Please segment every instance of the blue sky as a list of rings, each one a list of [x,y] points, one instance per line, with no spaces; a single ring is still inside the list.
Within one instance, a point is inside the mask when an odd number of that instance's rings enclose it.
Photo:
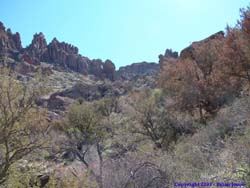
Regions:
[[[239,8],[246,7],[250,2],[246,0],[1,0],[0,20],[4,23],[7,28],[11,28],[13,32],[20,32],[23,46],[28,45],[32,41],[33,34],[40,31],[44,33],[48,43],[55,37],[60,41],[66,41],[78,47],[81,54],[90,58],[111,59],[118,67],[133,63],[142,61],[157,62],[159,54],[164,53],[166,48],[172,48],[173,50],[180,51],[194,41],[200,40],[218,31],[223,30],[227,24],[234,25],[239,17]]]

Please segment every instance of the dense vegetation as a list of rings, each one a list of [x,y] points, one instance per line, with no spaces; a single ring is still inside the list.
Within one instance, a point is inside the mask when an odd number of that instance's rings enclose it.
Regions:
[[[118,97],[107,97],[92,102],[79,98],[64,112],[64,117],[56,121],[51,122],[47,120],[47,112],[35,103],[37,98],[45,94],[47,90],[43,86],[47,84],[38,76],[29,82],[18,82],[15,74],[5,69],[1,72],[0,89],[0,187],[9,188],[42,187],[53,188],[85,188],[153,188],[174,187],[175,182],[185,183],[192,182],[232,182],[245,183],[245,187],[250,187],[250,58],[250,8],[241,10],[241,18],[235,27],[227,27],[226,36],[222,39],[213,39],[193,47],[191,56],[171,58],[164,62],[158,80],[158,87],[154,89],[143,89]]]

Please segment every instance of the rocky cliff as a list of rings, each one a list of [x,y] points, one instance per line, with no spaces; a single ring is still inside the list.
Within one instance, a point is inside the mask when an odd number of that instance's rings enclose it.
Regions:
[[[150,75],[154,75],[158,74],[160,68],[159,64],[155,63],[142,62],[138,63],[134,63],[130,65],[122,67],[118,68],[120,69],[116,72],[116,79],[131,80],[137,76]]]
[[[31,45],[26,48],[25,50],[34,60],[37,59],[40,61],[47,62],[53,64],[62,68],[71,70],[85,75],[90,74],[95,75],[98,79],[103,79],[107,78],[108,79],[113,80],[115,71],[115,65],[109,60],[103,61],[99,59],[95,60],[91,60],[88,58],[83,56],[78,53],[78,48],[70,44],[63,42],[59,42],[55,37],[48,45],[43,34],[39,33],[34,35]]]
[[[9,29],[6,30],[2,22],[0,22],[0,54],[2,58],[5,57],[10,57],[16,59],[18,54],[18,53],[22,48],[21,42],[20,35],[18,32],[14,34],[13,34],[11,30]]]
[[[77,47],[65,42],[61,42],[54,38],[49,44],[46,40],[46,37],[42,32],[34,34],[31,44],[24,48],[22,47],[20,34],[18,33],[13,34],[10,29],[6,30],[2,22],[0,22],[0,63],[9,65],[9,62],[12,58],[12,63],[10,66],[15,68],[19,73],[24,74],[37,70],[40,66],[41,62],[45,62],[53,66],[55,69],[63,71],[73,71],[85,75],[94,75],[98,79],[108,79],[112,81],[119,80],[131,80],[138,76],[153,75],[157,75],[159,71],[161,62],[169,58],[178,58],[178,53],[171,50],[167,49],[164,55],[159,55],[160,64],[143,62],[133,64],[128,66],[122,67],[117,71],[115,66],[113,62],[109,60],[104,61],[100,59],[90,59],[81,55]],[[51,70],[47,71],[51,73]]]
[[[31,43],[28,47],[24,48],[22,47],[20,34],[18,33],[13,34],[10,29],[6,30],[2,22],[0,22],[0,61],[2,64],[9,63],[9,58],[15,61],[15,67],[18,66],[22,73],[26,73],[31,71],[31,67],[40,65],[40,62],[44,62],[49,63],[64,70],[69,70],[77,72],[85,75],[89,74],[93,75],[99,79],[109,79],[113,81],[115,77],[115,66],[113,62],[109,60],[103,61],[99,59],[92,60],[79,54],[78,48],[72,45],[65,42],[60,42],[55,38],[48,44],[45,37],[43,33],[39,33],[34,35]],[[18,65],[16,62],[19,62]]]

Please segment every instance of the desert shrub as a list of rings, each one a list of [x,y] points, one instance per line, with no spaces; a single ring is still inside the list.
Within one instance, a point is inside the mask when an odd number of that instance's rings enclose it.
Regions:
[[[174,115],[170,113],[168,109],[165,108],[165,103],[163,95],[161,90],[158,89],[148,93],[145,92],[140,95],[137,100],[134,104],[136,111],[134,118],[137,123],[131,130],[134,133],[142,135],[147,138],[148,138],[154,143],[157,148],[166,149],[170,149],[170,145],[174,142],[176,142],[181,135],[186,134],[193,134],[192,125],[188,126],[184,125],[178,121]]]
[[[104,98],[96,102],[97,110],[102,116],[108,117],[113,113],[119,113],[121,111],[120,108],[119,103],[119,99],[116,97],[107,97],[105,98]]]
[[[103,188],[103,168],[105,157],[104,159],[105,151],[110,148],[106,145],[107,140],[111,138],[113,133],[112,131],[111,122],[108,121],[110,114],[114,111],[113,101],[106,100],[93,103],[87,103],[85,102],[81,104],[77,103],[72,105],[69,110],[65,122],[61,125],[63,125],[63,129],[69,139],[68,152],[72,152],[76,159],[82,162],[89,171],[91,176],[94,177],[98,185],[98,187]],[[94,159],[97,164],[98,168],[94,168],[92,162]],[[106,122],[106,118],[108,119]]]

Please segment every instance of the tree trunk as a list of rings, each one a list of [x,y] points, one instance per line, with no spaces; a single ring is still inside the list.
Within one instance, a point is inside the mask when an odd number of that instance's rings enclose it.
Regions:
[[[99,159],[99,177],[98,179],[99,181],[98,180],[99,188],[103,188],[103,159],[102,154],[101,147],[99,143],[98,142],[96,146]]]
[[[200,119],[200,123],[206,125],[206,121],[203,114],[202,108],[200,105],[199,109]]]

